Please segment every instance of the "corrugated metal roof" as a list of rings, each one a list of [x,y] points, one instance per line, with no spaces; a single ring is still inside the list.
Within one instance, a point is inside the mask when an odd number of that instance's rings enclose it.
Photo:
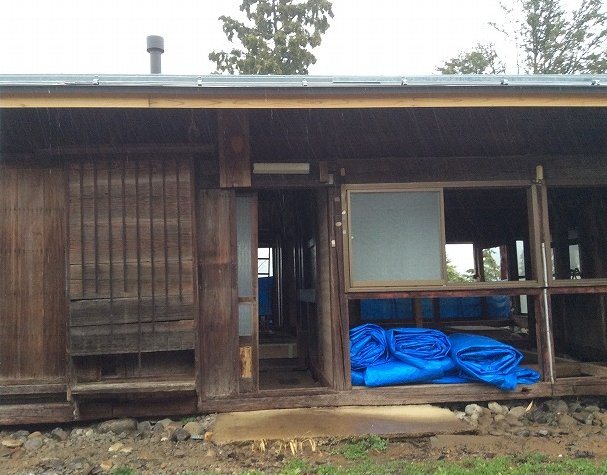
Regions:
[[[81,86],[177,88],[343,88],[361,87],[370,88],[397,87],[486,87],[507,86],[554,88],[607,87],[607,74],[595,75],[515,75],[511,76],[475,75],[456,75],[406,76],[297,76],[239,75],[235,76],[219,75],[127,75],[42,75],[0,75],[0,88],[65,86],[70,87]]]

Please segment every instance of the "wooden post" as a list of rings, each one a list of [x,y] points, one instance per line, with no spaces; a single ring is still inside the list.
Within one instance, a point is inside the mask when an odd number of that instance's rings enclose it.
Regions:
[[[224,188],[239,187],[251,187],[251,171],[249,129],[248,115],[246,111],[223,110],[218,112],[218,142],[220,183],[220,187]]]

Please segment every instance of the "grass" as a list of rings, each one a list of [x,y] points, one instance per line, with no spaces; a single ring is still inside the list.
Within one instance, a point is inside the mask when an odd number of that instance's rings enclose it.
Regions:
[[[348,443],[344,449],[344,455],[347,459],[347,466],[328,464],[316,465],[307,460],[298,458],[289,460],[277,473],[280,475],[415,475],[581,475],[607,475],[607,460],[599,463],[589,459],[551,459],[544,455],[535,453],[516,457],[500,456],[490,459],[473,457],[459,461],[438,461],[412,462],[404,460],[374,460],[367,455],[372,450],[382,452],[388,447],[388,440],[370,437],[358,441]],[[136,470],[126,467],[121,467],[112,472],[113,475],[139,475]],[[276,473],[253,470],[240,472],[239,475],[262,475],[266,473]],[[210,475],[218,472],[185,472],[189,475]],[[349,459],[346,453],[354,457]]]
[[[368,458],[359,460],[347,467],[337,466],[329,464],[313,467],[308,464],[301,464],[302,471],[279,471],[280,475],[292,475],[296,474],[307,475],[395,475],[399,474],[416,475],[540,475],[548,474],[557,475],[593,475],[598,474],[607,475],[607,461],[599,465],[588,459],[549,459],[541,454],[530,454],[522,457],[496,457],[492,459],[477,458],[475,457],[458,462],[444,461],[410,462],[402,460],[384,461],[375,461]]]
[[[138,472],[131,468],[127,467],[120,467],[111,472],[112,474],[113,475],[138,475]]]
[[[387,448],[389,444],[389,441],[376,435],[369,435],[369,436],[349,442],[339,451],[347,460],[359,460],[368,457],[370,452],[384,452]]]

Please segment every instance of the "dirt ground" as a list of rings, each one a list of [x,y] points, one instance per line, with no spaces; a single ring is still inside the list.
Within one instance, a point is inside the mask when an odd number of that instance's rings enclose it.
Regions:
[[[201,430],[201,435],[179,441],[180,424],[187,428],[187,421],[171,422],[162,430],[160,422],[139,421],[136,431],[103,432],[97,424],[51,427],[0,428],[0,474],[142,474],[241,473],[257,470],[266,473],[277,473],[293,459],[304,460],[312,467],[327,465],[346,467],[355,466],[358,462],[351,452],[361,448],[360,441],[345,439],[301,439],[272,441],[266,440],[235,444],[217,445]],[[411,438],[392,438],[381,450],[369,449],[364,456],[376,461],[406,460],[414,462],[438,460],[455,461],[476,457],[490,459],[500,455],[519,456],[538,452],[552,459],[584,458],[599,463],[607,459],[607,438],[596,418],[596,423],[572,423],[566,428],[549,423],[525,422],[522,432],[517,426],[518,433],[489,434],[487,429],[470,424],[470,433],[439,435]]]
[[[308,460],[312,465],[350,466],[357,462],[343,456],[344,441],[319,440],[315,441],[305,440],[298,443],[294,455],[288,441],[266,442],[266,448],[260,447],[260,443],[250,444],[218,446],[199,441],[174,442],[170,441],[158,442],[146,439],[124,441],[124,446],[131,449],[130,453],[108,451],[113,444],[91,441],[78,445],[50,445],[34,453],[23,451],[19,456],[0,458],[0,474],[86,474],[111,473],[123,467],[128,467],[140,474],[180,474],[190,472],[202,472],[235,473],[258,470],[270,473],[279,471],[289,460],[295,458]],[[374,451],[370,455],[375,460],[386,460],[404,459],[412,461],[443,460],[459,460],[474,456],[490,458],[500,455],[518,455],[526,453],[543,453],[553,458],[564,457],[570,458],[591,457],[600,462],[607,457],[607,444],[604,436],[597,435],[588,437],[563,436],[519,439],[505,436],[471,435],[439,435],[439,436],[390,441],[386,450],[382,452]]]

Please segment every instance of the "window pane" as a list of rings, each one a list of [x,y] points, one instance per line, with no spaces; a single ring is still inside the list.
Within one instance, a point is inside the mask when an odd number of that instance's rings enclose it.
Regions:
[[[440,209],[440,193],[436,191],[413,192],[407,191],[391,191],[387,192],[350,192],[351,220],[350,241],[351,263],[351,275],[353,282],[361,283],[385,282],[396,283],[407,281],[427,281],[442,280]]]

